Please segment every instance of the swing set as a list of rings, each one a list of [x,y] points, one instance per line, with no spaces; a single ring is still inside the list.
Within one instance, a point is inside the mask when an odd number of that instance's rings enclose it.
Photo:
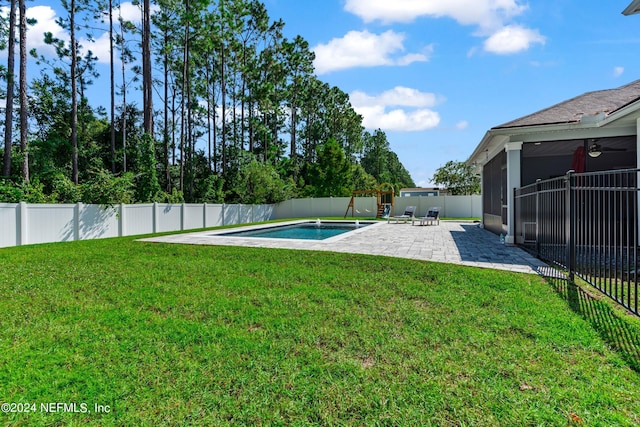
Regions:
[[[376,195],[377,203],[377,207],[376,218],[384,218],[389,217],[392,213],[394,202],[394,193],[393,186],[388,183],[383,183],[375,190],[359,190],[353,191],[349,204],[345,213],[344,218],[348,217],[349,210],[351,210],[351,216],[354,217],[355,213],[362,213],[355,208],[355,203],[356,197],[361,196]],[[369,210],[365,209],[364,212],[370,212]],[[384,188],[389,188],[388,190]]]

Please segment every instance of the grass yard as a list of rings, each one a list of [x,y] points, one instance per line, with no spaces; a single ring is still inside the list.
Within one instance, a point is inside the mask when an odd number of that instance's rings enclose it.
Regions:
[[[640,424],[640,361],[634,359],[640,345],[638,323],[566,286],[556,286],[537,276],[385,257],[251,248],[173,245],[135,242],[131,237],[0,249],[0,402],[38,405],[33,413],[0,413],[1,425],[356,425],[511,426],[540,425],[631,426]]]

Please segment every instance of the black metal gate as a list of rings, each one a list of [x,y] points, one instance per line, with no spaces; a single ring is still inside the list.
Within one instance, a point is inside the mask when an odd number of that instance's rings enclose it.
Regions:
[[[538,182],[515,190],[515,233],[516,243],[545,260],[565,270],[571,281],[576,276],[587,282],[635,314],[640,315],[638,303],[638,276],[640,272],[640,264],[638,246],[638,178],[640,169],[623,170],[577,174],[569,173],[562,177]]]

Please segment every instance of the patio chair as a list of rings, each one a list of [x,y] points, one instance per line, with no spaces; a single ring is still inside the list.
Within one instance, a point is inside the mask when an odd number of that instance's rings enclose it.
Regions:
[[[429,209],[426,214],[422,217],[414,217],[412,220],[412,225],[414,225],[416,221],[419,221],[419,225],[430,225],[434,223],[439,226],[439,214],[440,208],[435,207]]]
[[[401,215],[391,216],[388,217],[388,224],[389,222],[390,224],[391,220],[395,220],[397,224],[399,221],[403,221],[405,223],[410,220],[414,219],[415,212],[416,210],[416,206],[407,206],[404,211],[405,212]]]

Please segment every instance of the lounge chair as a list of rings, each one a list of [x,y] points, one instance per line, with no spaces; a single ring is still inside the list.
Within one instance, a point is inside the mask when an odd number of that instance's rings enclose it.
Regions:
[[[407,206],[404,211],[405,212],[401,215],[393,216],[389,216],[388,218],[388,222],[389,224],[391,220],[395,220],[397,224],[399,221],[403,221],[405,223],[410,220],[414,219],[415,212],[416,210],[416,206]]]
[[[437,208],[432,208],[428,210],[424,217],[414,217],[412,220],[412,225],[414,225],[416,221],[419,221],[419,225],[429,225],[435,223],[439,226],[439,210],[441,209]]]

